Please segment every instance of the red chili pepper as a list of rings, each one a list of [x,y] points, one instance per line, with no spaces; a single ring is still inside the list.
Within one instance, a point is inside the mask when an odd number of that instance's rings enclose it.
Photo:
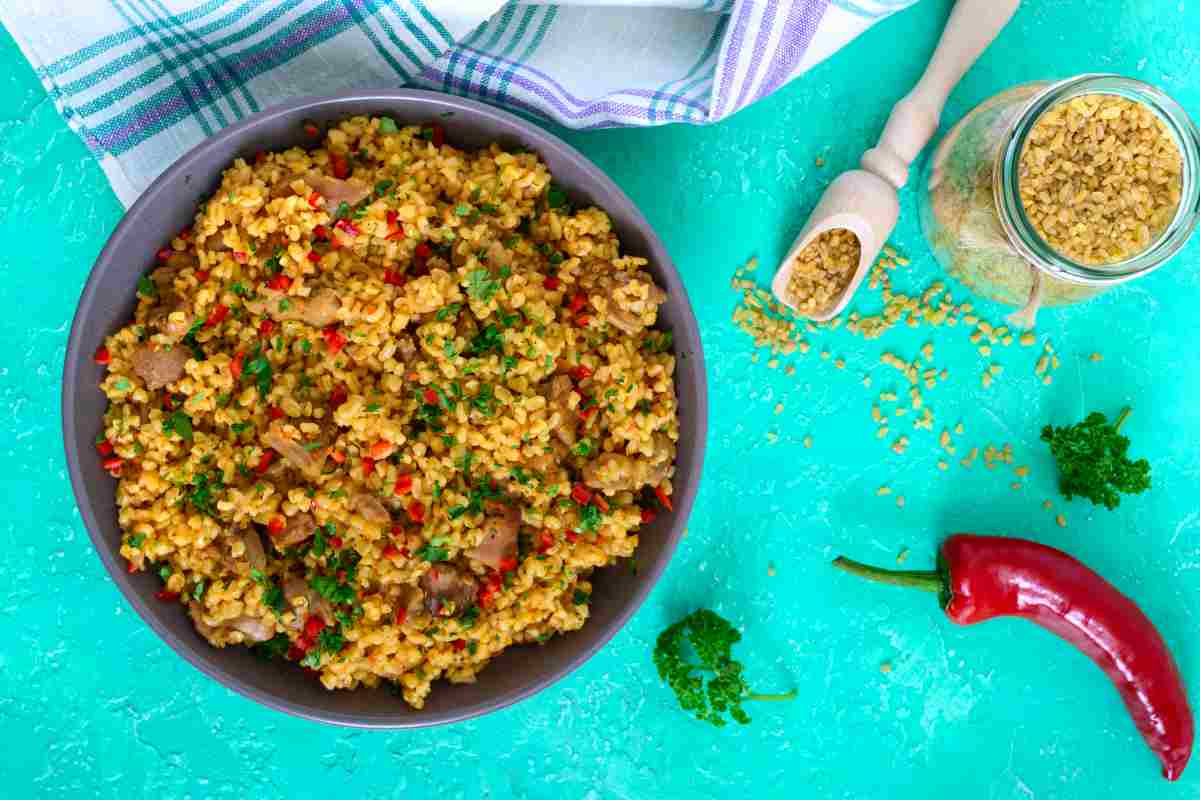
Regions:
[[[271,420],[277,420],[286,416],[286,414],[279,406],[272,406],[268,408],[268,415]]]
[[[571,496],[578,504],[585,505],[592,499],[592,494],[590,490],[581,483],[577,483],[572,487]]]
[[[578,413],[581,419],[586,420],[590,418],[597,411],[597,407],[590,397],[585,396]]]
[[[428,404],[436,404],[439,399],[437,393],[432,389],[426,388],[423,393],[423,400]]]
[[[179,234],[179,238],[183,239],[185,241],[190,239],[193,232],[190,226],[182,229]]]
[[[156,599],[165,602],[173,602],[178,600],[180,596],[178,592],[174,592],[164,589],[159,591],[155,595]]]
[[[329,402],[331,408],[335,409],[339,407],[348,400],[348,389],[344,384],[339,384],[335,386],[330,395]]]
[[[270,319],[264,319],[260,324],[258,330],[260,335],[264,337],[270,336],[273,332],[276,326],[275,322]]]
[[[109,441],[105,440],[96,444],[96,448],[100,454],[106,456],[112,453],[114,449],[113,445]]]
[[[568,304],[568,309],[573,313],[577,313],[583,309],[587,303],[587,298],[585,294],[580,293],[573,295]]]
[[[108,365],[111,361],[111,355],[109,350],[105,346],[101,346],[96,349],[93,358],[95,363],[99,365]]]
[[[543,284],[544,289],[550,291],[554,291],[558,289],[560,285],[560,281],[557,277],[549,276],[544,279]]]
[[[413,478],[411,474],[401,474],[395,481],[393,492],[397,497],[411,492],[413,484]]]
[[[404,229],[402,225],[397,225],[394,229],[390,230],[385,239],[390,241],[403,240],[406,236]]]
[[[124,462],[121,458],[114,456],[102,460],[102,466],[111,476],[115,478],[120,476]]]
[[[264,151],[260,151],[255,154],[254,158],[255,164],[261,164],[265,162],[267,158],[267,153]]]
[[[399,287],[404,285],[405,281],[403,274],[393,270],[389,269],[385,270],[383,279],[386,284]]]
[[[163,401],[163,406],[164,410],[170,411],[174,410],[174,400],[171,394],[168,392],[164,394]]]
[[[407,508],[407,512],[409,517],[413,522],[420,523],[424,522],[426,511],[424,505],[418,501],[413,501]]]
[[[578,534],[572,531],[565,531],[564,535],[568,542],[573,544],[577,542],[579,538]]]
[[[298,644],[292,644],[287,651],[286,658],[291,661],[301,660],[307,652]]]
[[[391,559],[400,557],[401,553],[399,549],[393,544],[389,543],[383,548],[382,553],[383,557]]]
[[[335,549],[341,549],[344,545],[342,538],[338,536],[332,536],[329,540],[330,546]]]
[[[332,171],[335,177],[339,179],[344,179],[348,177],[350,173],[349,165],[345,157],[339,153],[331,152],[330,157]]]
[[[362,460],[362,473],[364,478],[365,478],[373,474],[375,469],[375,463],[374,459],[365,456]]]
[[[275,458],[275,451],[271,450],[266,450],[261,455],[258,463],[255,468],[258,474],[262,474],[266,472]]]
[[[657,517],[657,513],[653,508],[641,508],[641,520],[642,524],[648,524],[654,521]]]
[[[213,309],[205,323],[205,327],[213,327],[217,325],[225,319],[229,315],[230,311],[229,307],[223,304],[218,303]]]
[[[348,340],[346,336],[340,331],[336,325],[328,325],[322,332],[327,348],[330,353],[336,354],[347,344]]]
[[[210,272],[207,270],[196,270],[194,274],[196,277],[198,282],[206,282],[210,276]]]
[[[230,371],[231,375],[235,380],[239,380],[243,370],[245,355],[244,351],[238,351],[235,355],[230,364]]]
[[[396,225],[398,221],[398,212],[394,210],[389,210],[385,212],[386,222],[389,228]]]
[[[655,495],[661,505],[668,511],[673,511],[673,506],[671,498],[666,492],[664,486],[661,485],[654,488]]]
[[[310,250],[308,254],[306,255],[306,259],[311,263],[316,263],[320,261],[321,255],[314,250]]]
[[[591,369],[584,365],[580,365],[571,369],[569,373],[573,380],[579,382],[591,377],[593,373]]]
[[[328,239],[328,231],[323,225],[319,225],[313,228],[313,235],[316,239],[324,241]]]
[[[319,192],[313,190],[307,198],[307,202],[310,208],[316,209],[320,204],[323,198]]]
[[[405,623],[407,616],[407,608],[401,607],[397,609],[395,616],[395,625],[402,625]]]
[[[128,574],[132,574],[139,571],[139,567],[133,562],[129,561],[126,568]]]
[[[452,642],[452,647],[454,651],[459,652],[465,649],[467,645],[466,640],[462,639],[457,639]]]
[[[284,274],[280,273],[268,280],[266,284],[268,288],[277,291],[286,292],[292,284],[292,279]]]
[[[1194,723],[1181,675],[1163,639],[1145,614],[1106,580],[1064,552],[1031,541],[1003,537],[954,534],[941,544],[937,571],[907,572],[880,569],[838,557],[833,565],[864,578],[936,592],[947,618],[963,626],[1002,616],[1022,617],[1062,637],[1094,661],[1114,683],[1141,735],[1162,764],[1164,778],[1174,781],[1182,774],[1193,748]]]
[[[268,533],[272,536],[276,536],[283,532],[286,525],[285,520],[281,517],[277,516],[270,519],[267,525]]]

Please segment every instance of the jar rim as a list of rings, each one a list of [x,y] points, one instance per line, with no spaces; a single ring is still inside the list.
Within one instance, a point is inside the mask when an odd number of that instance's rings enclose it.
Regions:
[[[1200,131],[1181,106],[1165,93],[1147,83],[1115,74],[1089,73],[1052,83],[1030,98],[1022,111],[1014,120],[994,164],[994,194],[1001,223],[1015,249],[1034,266],[1058,279],[1081,284],[1109,286],[1142,276],[1161,266],[1183,247],[1200,219]],[[1172,220],[1149,247],[1124,260],[1100,266],[1080,264],[1060,254],[1038,234],[1026,213],[1019,192],[1020,157],[1027,139],[1038,119],[1051,108],[1075,97],[1091,94],[1117,95],[1142,103],[1162,121],[1179,150],[1183,161],[1179,204]]]

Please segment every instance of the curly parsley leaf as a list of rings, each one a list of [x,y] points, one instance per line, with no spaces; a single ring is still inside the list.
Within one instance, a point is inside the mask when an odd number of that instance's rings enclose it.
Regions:
[[[490,272],[485,269],[476,269],[467,273],[467,292],[470,297],[481,302],[489,302],[501,288],[500,280],[492,277]]]
[[[1077,495],[1112,510],[1120,504],[1120,494],[1139,494],[1150,487],[1150,465],[1146,459],[1132,460],[1128,458],[1129,439],[1118,432],[1131,411],[1126,407],[1113,424],[1109,424],[1104,414],[1097,412],[1090,413],[1081,423],[1064,427],[1044,426],[1040,438],[1048,443],[1060,475],[1059,488],[1068,500]]]
[[[740,633],[726,620],[711,610],[699,609],[667,628],[659,635],[653,653],[653,660],[659,675],[676,694],[680,706],[700,720],[722,728],[726,723],[725,714],[742,725],[751,721],[742,707],[743,702],[751,700],[790,700],[795,698],[796,690],[783,694],[764,695],[751,692],[742,675],[743,665],[732,658],[732,646],[742,639]],[[689,644],[696,661],[690,660],[686,651]],[[710,674],[706,682],[703,674]]]
[[[191,418],[181,410],[177,410],[162,421],[162,429],[164,433],[176,433],[185,441],[189,443],[193,442],[193,430]]]

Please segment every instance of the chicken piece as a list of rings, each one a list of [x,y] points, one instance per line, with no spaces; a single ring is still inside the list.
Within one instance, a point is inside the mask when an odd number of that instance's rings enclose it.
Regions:
[[[246,528],[236,532],[235,536],[244,543],[244,557],[252,569],[262,570],[266,568],[267,559],[259,533],[254,528]]]
[[[446,563],[436,563],[419,580],[419,585],[425,594],[425,606],[430,613],[439,617],[455,617],[461,615],[474,603],[478,588],[474,579],[456,567]]]
[[[320,617],[328,624],[332,624],[335,618],[332,606],[327,600],[309,587],[303,578],[296,576],[290,576],[283,582],[282,589],[285,599],[292,607],[296,608],[295,600],[302,598],[306,601],[303,609],[298,610],[296,618],[291,625],[296,629],[302,628],[307,615],[314,615]]]
[[[518,552],[518,535],[521,519],[521,513],[516,507],[501,503],[490,503],[482,524],[484,535],[477,546],[467,551],[467,555],[494,569],[498,569],[504,561],[516,560]]]
[[[280,551],[288,547],[299,544],[314,535],[317,526],[314,519],[310,514],[303,512],[292,517],[288,518],[284,528],[279,534],[272,537],[273,544]]]
[[[287,463],[311,479],[319,477],[323,469],[328,448],[324,447],[319,447],[311,451],[303,445],[287,436],[278,423],[273,423],[263,435],[262,440],[264,445],[270,447],[280,454]]]
[[[188,603],[189,614],[198,633],[214,644],[218,644],[220,634],[227,633],[229,629],[241,632],[247,640],[261,642],[271,639],[275,634],[274,625],[265,623],[261,619],[247,615],[236,618],[217,626],[210,625],[203,620],[203,608],[197,601],[193,600]]]
[[[406,365],[414,361],[418,354],[417,348],[411,337],[405,334],[402,334],[395,337],[396,353],[402,363]]]
[[[326,200],[326,208],[333,212],[343,201],[353,206],[369,196],[372,190],[371,186],[355,178],[341,179],[310,171],[303,176],[306,183]]]
[[[662,483],[670,474],[671,456],[662,461],[654,461],[644,458],[615,453],[604,453],[585,465],[582,471],[585,484],[590,487],[611,494],[624,490],[634,490],[647,485],[656,486]]]
[[[377,496],[366,492],[359,492],[352,495],[351,502],[353,510],[368,521],[380,525],[391,525],[391,515],[386,507]]]
[[[184,373],[184,367],[190,356],[186,348],[174,347],[167,349],[158,349],[148,343],[140,346],[134,352],[131,359],[134,371],[145,383],[148,390],[155,391],[181,378]]]
[[[259,297],[245,302],[245,307],[254,314],[268,316],[276,321],[299,321],[314,327],[323,328],[337,321],[337,313],[341,305],[339,297],[333,289],[321,288],[308,297],[296,296],[286,296],[282,293],[263,288]]]
[[[559,374],[550,379],[546,396],[548,407],[553,411],[558,412],[560,419],[554,430],[555,434],[560,441],[569,447],[574,446],[577,440],[577,434],[576,429],[578,418],[577,412],[570,407],[569,400],[571,395],[574,391],[574,386],[569,376]]]

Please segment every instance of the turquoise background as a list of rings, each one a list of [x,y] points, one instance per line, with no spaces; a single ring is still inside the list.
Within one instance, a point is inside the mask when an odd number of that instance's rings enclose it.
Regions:
[[[684,277],[701,324],[712,387],[709,459],[687,537],[647,605],[601,654],[569,678],[514,708],[469,723],[419,732],[369,733],[319,726],[261,708],[205,678],[165,647],[131,611],[95,558],[71,497],[61,451],[58,386],[69,323],[88,269],[122,212],[97,166],[63,122],[7,34],[0,33],[0,404],[0,633],[0,796],[19,798],[602,798],[917,798],[962,791],[975,798],[1109,798],[1158,792],[1200,797],[1200,764],[1169,788],[1102,674],[1068,646],[1024,622],[998,621],[970,630],[951,626],[929,596],[860,584],[826,566],[838,552],[887,564],[906,546],[913,566],[930,564],[938,538],[957,529],[1030,536],[1073,552],[1137,600],[1171,643],[1194,697],[1200,698],[1200,518],[1195,310],[1200,300],[1200,241],[1193,242],[1166,270],[1082,306],[1041,316],[1038,348],[996,348],[1005,375],[988,391],[978,383],[985,362],[960,328],[898,330],[870,343],[839,330],[820,334],[792,377],[750,360],[753,343],[732,325],[731,272],[752,254],[773,265],[830,178],[851,165],[879,132],[889,107],[918,76],[950,4],[927,0],[872,30],[801,80],[718,126],[562,134],[623,185],[664,238]],[[1200,16],[1191,0],[1031,0],[954,93],[944,118],[952,123],[978,101],[1017,82],[1104,70],[1136,76],[1159,86],[1200,116]],[[653,638],[665,624],[700,604],[714,607],[745,628],[740,652],[752,682],[766,692],[797,687],[798,702],[754,708],[752,725],[715,730],[684,717],[648,662]],[[1114,413],[1127,402],[1136,409],[1125,430],[1153,465],[1154,489],[1111,512],[1056,500],[1052,464],[1036,436],[1043,423],[1075,421],[1091,408]],[[909,431],[912,447],[899,457],[875,439],[869,409],[878,390],[901,387],[878,357],[886,349],[911,360],[928,340],[952,378],[925,396],[938,415],[935,434]],[[1032,473],[1021,491],[1010,490],[1011,471],[937,469],[936,431],[962,420],[962,445],[1010,442]],[[907,190],[895,242],[914,262],[896,281],[922,287],[938,274],[917,227],[913,193]],[[1051,387],[1037,382],[1032,365],[1048,337],[1064,362]],[[907,497],[904,509],[874,491],[885,482]],[[817,356],[823,348],[848,362],[844,373]]]

